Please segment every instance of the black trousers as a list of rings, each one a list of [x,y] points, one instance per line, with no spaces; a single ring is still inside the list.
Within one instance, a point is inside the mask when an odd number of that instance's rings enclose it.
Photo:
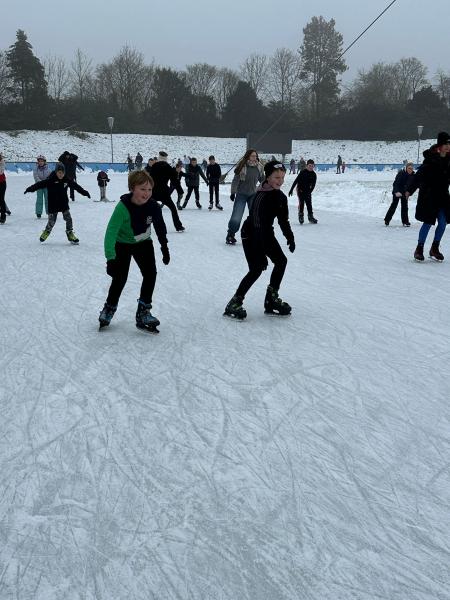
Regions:
[[[270,259],[274,265],[270,279],[270,285],[277,290],[279,289],[283,278],[287,263],[287,259],[274,235],[263,247],[258,247],[252,238],[243,238],[242,241],[245,255],[249,268],[249,272],[244,277],[240,283],[236,292],[238,296],[245,297],[248,291],[260,276],[265,268],[266,257]]]
[[[6,186],[6,181],[2,181],[4,182],[0,182],[0,215],[3,217],[7,216],[6,215],[6,211],[7,209],[5,200]]]
[[[215,204],[218,205],[219,203],[219,182],[215,183],[209,183],[209,190],[210,204],[213,204],[213,193],[215,196]]]
[[[299,194],[298,199],[299,197],[299,213],[303,214],[305,205],[306,204],[308,215],[309,216],[313,216],[312,200],[312,196],[309,194]]]
[[[399,200],[401,201],[401,219],[403,224],[409,224],[408,209],[408,201],[403,195],[400,199],[394,195],[393,196],[392,202],[386,214],[385,218],[385,222],[389,223],[395,213],[398,206]]]
[[[169,194],[169,188],[167,188],[167,193],[159,193],[154,195],[154,199],[161,203],[163,205],[167,207],[171,212],[173,223],[175,228],[178,229],[182,226],[175,203],[174,203]]]
[[[189,186],[188,184],[187,189],[188,190],[183,206],[184,208],[187,204],[193,191],[194,191],[195,198],[196,200],[196,204],[198,204],[200,199],[199,191],[199,187],[197,186]]]
[[[117,306],[120,297],[127,280],[132,256],[140,269],[143,279],[140,294],[140,299],[147,304],[151,304],[157,273],[153,244],[152,240],[146,240],[132,244],[116,242],[115,248],[116,252],[117,270],[116,274],[112,279],[106,302],[112,306]]]

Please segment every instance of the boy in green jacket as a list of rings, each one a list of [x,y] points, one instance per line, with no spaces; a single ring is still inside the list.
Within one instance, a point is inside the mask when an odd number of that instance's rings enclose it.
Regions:
[[[99,316],[100,329],[109,325],[116,310],[120,296],[127,280],[131,260],[132,256],[141,270],[143,278],[136,316],[136,327],[158,334],[159,320],[151,314],[152,298],[157,272],[153,244],[151,237],[151,225],[153,225],[161,247],[163,263],[168,266],[170,260],[166,228],[159,203],[152,199],[153,179],[146,171],[134,171],[129,174],[128,181],[129,193],[122,196],[109,221],[105,234],[104,245],[107,264],[106,269],[107,273],[112,279],[106,302]]]

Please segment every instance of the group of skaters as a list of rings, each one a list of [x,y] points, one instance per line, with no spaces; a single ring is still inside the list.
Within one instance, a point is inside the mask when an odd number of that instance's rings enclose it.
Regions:
[[[163,263],[168,266],[170,259],[166,227],[160,206],[169,207],[176,231],[185,231],[177,211],[185,208],[193,191],[197,207],[201,208],[198,189],[201,178],[209,185],[211,209],[214,203],[220,211],[218,188],[221,176],[220,166],[211,155],[205,174],[194,158],[190,158],[183,174],[182,165],[170,166],[166,152],[161,151],[156,160],[151,159],[144,169],[135,169],[128,174],[128,193],[121,196],[109,221],[105,236],[106,271],[112,280],[105,304],[99,316],[100,328],[108,326],[117,309],[120,296],[126,282],[132,256],[139,266],[143,278],[136,316],[136,327],[155,333],[160,322],[151,312],[156,269],[151,230],[152,223],[161,248]],[[277,219],[290,252],[295,252],[295,240],[289,221],[288,199],[282,191],[286,170],[283,164],[275,159],[262,164],[255,149],[249,149],[235,166],[230,195],[233,206],[226,237],[226,244],[234,245],[246,206],[249,213],[240,231],[248,270],[225,308],[224,315],[243,320],[247,316],[243,303],[250,288],[267,268],[269,258],[273,265],[264,303],[265,313],[289,315],[292,308],[278,296],[288,259],[275,236],[273,223]],[[450,219],[450,135],[446,132],[439,132],[436,143],[423,153],[424,161],[415,173],[413,163],[407,163],[394,180],[392,202],[384,220],[387,227],[400,201],[403,225],[409,226],[407,203],[409,197],[419,190],[415,216],[422,224],[414,257],[418,261],[424,261],[424,246],[431,227],[437,223],[429,256],[438,261],[445,260],[438,247]],[[49,220],[40,237],[42,243],[49,237],[60,211],[66,224],[67,239],[73,244],[79,241],[74,233],[67,192],[77,192],[89,198],[91,194],[76,183],[76,167],[82,168],[74,154],[64,152],[54,170],[50,170],[43,155],[39,155],[33,174],[35,181],[24,193],[37,192],[36,215],[40,218],[45,208]],[[312,206],[312,195],[317,179],[314,161],[309,159],[292,184],[288,194],[297,193],[299,223],[303,225],[305,205],[309,222],[317,225]],[[8,211],[5,199],[6,180],[4,158],[0,153],[0,219],[4,224]],[[180,185],[184,176],[188,192],[183,203],[184,191]],[[172,191],[178,191],[177,206],[171,199]]]

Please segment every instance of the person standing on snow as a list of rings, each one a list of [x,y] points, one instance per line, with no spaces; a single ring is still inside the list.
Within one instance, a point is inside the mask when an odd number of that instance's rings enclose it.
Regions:
[[[338,155],[336,167],[336,174],[340,174],[341,172],[342,163],[342,159],[340,155]]]
[[[385,216],[384,221],[386,226],[389,226],[389,224],[396,211],[399,201],[401,202],[401,219],[404,227],[409,227],[410,225],[408,214],[408,200],[405,195],[408,185],[412,184],[414,173],[414,166],[412,162],[407,162],[404,169],[399,170],[393,183],[392,198],[392,202]]]
[[[299,173],[294,181],[288,194],[290,196],[292,196],[294,188],[296,187],[299,202],[298,209],[298,216],[300,225],[304,223],[304,207],[306,203],[308,215],[308,219],[311,224],[318,224],[313,214],[312,201],[312,193],[315,187],[317,179],[317,175],[314,171],[315,164],[313,160],[309,159],[306,164],[306,168]]]
[[[206,168],[206,176],[208,181],[210,201],[208,209],[212,211],[213,205],[213,194],[215,197],[215,205],[218,210],[223,210],[223,208],[220,204],[219,195],[219,189],[220,179],[222,174],[220,165],[215,161],[215,158],[212,154],[209,158],[209,163]]]
[[[419,190],[415,214],[415,218],[423,223],[419,232],[418,244],[414,253],[414,260],[424,262],[424,245],[431,227],[437,223],[433,241],[429,253],[429,257],[440,262],[444,260],[444,255],[439,251],[439,246],[447,225],[450,221],[450,197],[449,193],[450,175],[450,135],[444,131],[438,134],[436,143],[423,152],[424,159],[417,171],[412,181],[408,186],[405,195],[408,199],[418,188]]]
[[[261,187],[257,190],[250,208],[249,215],[243,225],[241,233],[244,252],[250,270],[241,281],[234,295],[226,306],[224,315],[239,319],[243,319],[248,315],[243,307],[243,301],[248,291],[268,266],[268,257],[274,264],[264,302],[265,312],[270,314],[287,315],[292,311],[290,305],[279,298],[278,291],[282,281],[287,263],[287,259],[275,237],[273,225],[276,217],[291,253],[295,252],[295,239],[289,221],[289,212],[287,199],[281,188],[284,182],[285,166],[276,161],[270,161],[264,165],[265,178]]]
[[[33,170],[33,175],[35,183],[47,179],[49,176],[51,171],[46,161],[46,156],[40,155],[36,158],[37,162]],[[42,188],[37,190],[36,195],[37,193],[35,208],[36,216],[39,220],[42,215],[43,209],[45,206],[45,212],[48,216],[48,195],[47,188]]]
[[[234,202],[233,209],[228,225],[228,230],[226,238],[226,244],[233,245],[236,243],[235,234],[239,230],[246,204],[250,211],[251,201],[255,193],[258,183],[262,183],[265,179],[263,166],[259,160],[258,154],[255,149],[248,149],[237,164],[231,186],[230,200]]]

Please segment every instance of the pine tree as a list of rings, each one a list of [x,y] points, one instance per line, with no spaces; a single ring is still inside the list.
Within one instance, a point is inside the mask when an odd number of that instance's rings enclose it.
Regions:
[[[335,30],[335,20],[326,21],[322,16],[313,17],[303,30],[304,38],[300,51],[302,62],[302,74],[304,79],[310,82],[313,102],[313,112],[316,119],[330,114],[337,101],[339,93],[339,84],[337,78],[339,74],[345,71],[347,67],[343,59],[338,58],[342,52],[343,36]]]
[[[33,53],[31,44],[27,41],[27,36],[24,31],[19,29],[16,35],[17,40],[10,48],[7,52],[7,59],[10,75],[11,84],[10,91],[15,99],[19,100],[25,110],[29,110],[34,106],[45,103],[47,99],[47,86],[45,78],[45,71],[43,66],[39,59]]]

